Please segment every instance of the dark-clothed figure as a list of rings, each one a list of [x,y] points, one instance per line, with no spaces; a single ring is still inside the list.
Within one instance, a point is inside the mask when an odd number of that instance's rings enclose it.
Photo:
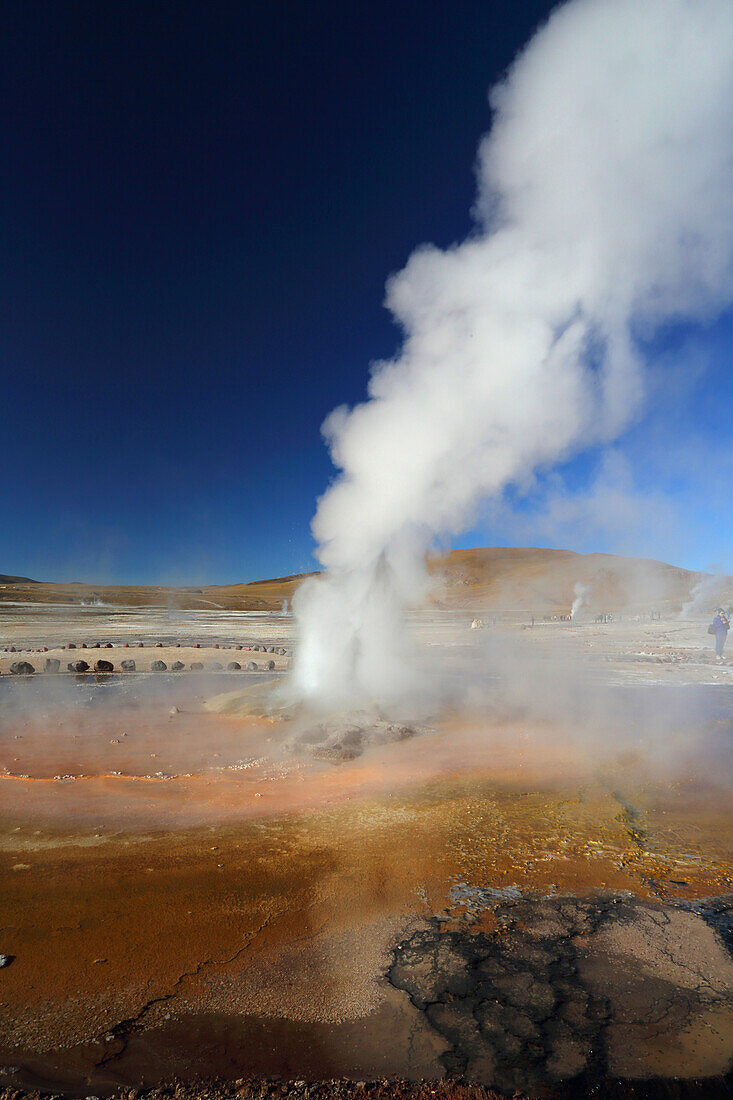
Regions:
[[[728,615],[723,608],[718,608],[711,627],[715,637],[715,643],[716,657],[722,658],[725,644],[730,626],[730,620]]]

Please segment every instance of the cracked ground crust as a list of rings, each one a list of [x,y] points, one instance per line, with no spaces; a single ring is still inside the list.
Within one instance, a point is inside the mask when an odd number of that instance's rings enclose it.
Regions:
[[[529,1091],[581,1077],[591,1081],[607,1077],[721,1077],[729,1071],[733,1054],[733,959],[716,928],[733,913],[733,896],[693,911],[625,898],[585,900],[562,898],[515,902],[495,908],[495,931],[446,930],[436,920],[396,947],[389,982],[405,992],[449,1046],[441,1058],[445,1069],[508,1091]]]

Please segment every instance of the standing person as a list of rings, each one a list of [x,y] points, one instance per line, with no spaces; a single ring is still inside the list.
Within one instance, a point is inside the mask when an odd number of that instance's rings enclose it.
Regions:
[[[722,659],[725,644],[730,626],[730,619],[728,613],[721,607],[717,609],[713,622],[709,628],[709,632],[715,635],[715,642],[716,658]]]

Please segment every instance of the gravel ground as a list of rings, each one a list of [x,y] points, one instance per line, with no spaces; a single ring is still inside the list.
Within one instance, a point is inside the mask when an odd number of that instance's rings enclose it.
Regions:
[[[421,1100],[425,1097],[435,1097],[439,1100],[501,1100],[500,1094],[482,1086],[455,1082],[411,1081],[388,1079],[369,1081],[331,1080],[312,1082],[254,1078],[248,1078],[230,1082],[211,1081],[193,1085],[174,1085],[147,1090],[125,1089],[113,1094],[106,1100],[266,1100],[283,1097],[319,1098],[339,1100],[346,1097],[399,1100]],[[52,1094],[0,1088],[0,1100],[47,1100]]]

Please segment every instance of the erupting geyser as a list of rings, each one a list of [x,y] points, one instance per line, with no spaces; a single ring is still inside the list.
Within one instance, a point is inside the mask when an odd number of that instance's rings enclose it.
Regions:
[[[708,320],[733,298],[733,4],[726,0],[573,0],[554,12],[491,95],[495,121],[479,148],[476,230],[465,242],[445,250],[421,246],[387,285],[387,305],[405,334],[398,357],[374,366],[365,404],[333,411],[323,429],[340,476],[320,500],[313,526],[325,575],[302,586],[294,600],[301,640],[292,685],[301,698],[328,703],[398,700],[409,687],[402,609],[425,590],[424,553],[436,534],[463,529],[478,501],[585,446],[610,441],[639,413],[645,392],[640,342],[667,320]]]

